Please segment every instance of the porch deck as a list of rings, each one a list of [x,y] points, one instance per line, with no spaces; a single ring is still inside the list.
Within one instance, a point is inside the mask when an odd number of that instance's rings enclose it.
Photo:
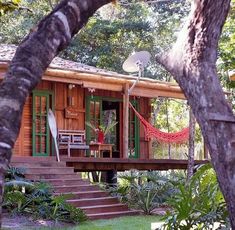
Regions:
[[[121,171],[133,169],[144,170],[159,170],[180,169],[187,169],[187,165],[188,161],[187,160],[165,159],[131,159],[109,158],[99,158],[77,157],[62,157],[62,161],[66,161],[66,166],[73,167],[77,171],[97,171],[114,170]],[[196,165],[204,164],[210,162],[207,160],[197,160],[196,159],[195,164]]]

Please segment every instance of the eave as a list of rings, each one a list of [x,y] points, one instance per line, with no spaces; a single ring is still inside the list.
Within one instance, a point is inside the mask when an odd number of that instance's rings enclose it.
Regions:
[[[97,89],[114,91],[122,93],[126,85],[131,86],[135,81],[136,77],[131,75],[114,74],[106,73],[100,73],[88,71],[83,71],[67,69],[53,68],[49,67],[46,71],[42,78],[43,80],[48,81],[76,84],[76,85],[80,85],[85,88],[92,88]],[[176,83],[163,82],[148,78],[142,78],[136,85],[131,94],[132,96],[136,96],[152,98],[163,97],[186,99],[180,88]],[[9,62],[0,62],[0,79],[3,79],[9,65]]]

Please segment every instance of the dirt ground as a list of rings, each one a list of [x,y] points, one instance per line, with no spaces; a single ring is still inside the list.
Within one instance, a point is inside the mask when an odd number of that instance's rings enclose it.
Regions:
[[[38,229],[43,228],[47,228],[48,226],[48,229],[53,228],[54,228],[61,229],[59,228],[69,229],[73,227],[73,225],[65,223],[52,221],[40,220],[34,220],[29,216],[30,217],[22,216],[15,216],[4,213],[3,220],[3,224],[2,228],[4,229],[25,230]]]

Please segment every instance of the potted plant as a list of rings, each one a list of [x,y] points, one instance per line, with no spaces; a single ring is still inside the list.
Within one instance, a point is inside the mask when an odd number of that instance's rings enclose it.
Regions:
[[[86,125],[92,129],[96,134],[98,138],[98,143],[104,143],[104,141],[106,137],[111,131],[114,126],[118,123],[117,121],[113,121],[109,123],[106,126],[102,124],[98,128],[94,126],[94,125],[89,122],[86,122]]]

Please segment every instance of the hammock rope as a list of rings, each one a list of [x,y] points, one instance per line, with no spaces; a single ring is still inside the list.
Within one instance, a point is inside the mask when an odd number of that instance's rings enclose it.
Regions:
[[[158,129],[154,127],[139,114],[130,102],[130,106],[133,110],[140,121],[143,125],[144,126],[145,134],[146,139],[150,139],[148,138],[153,137],[157,139],[157,141],[165,143],[176,143],[178,144],[186,142],[189,138],[189,127],[185,128],[178,132],[170,133],[163,132]]]

